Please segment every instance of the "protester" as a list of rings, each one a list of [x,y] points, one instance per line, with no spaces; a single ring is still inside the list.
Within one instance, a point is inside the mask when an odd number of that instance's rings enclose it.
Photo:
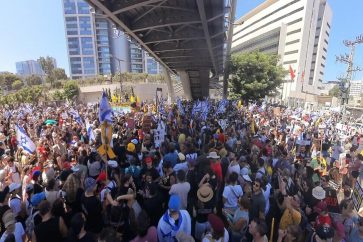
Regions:
[[[0,132],[0,212],[1,234],[12,240],[12,227],[19,229],[19,222],[29,239],[33,237],[34,241],[48,241],[53,238],[44,237],[49,230],[55,241],[117,241],[121,238],[125,241],[194,241],[266,241],[267,237],[277,241],[361,240],[360,218],[359,214],[363,191],[357,184],[362,184],[361,130],[355,126],[353,119],[328,110],[307,110],[269,104],[265,102],[241,105],[237,100],[213,100],[179,101],[175,104],[139,102],[131,104],[131,113],[118,111],[123,108],[113,101],[111,108],[107,95],[103,95],[99,105],[70,104],[53,106],[49,104],[30,105],[24,104],[0,107],[0,119],[3,128]],[[9,216],[5,227],[3,214],[10,212],[15,216],[15,224]]]

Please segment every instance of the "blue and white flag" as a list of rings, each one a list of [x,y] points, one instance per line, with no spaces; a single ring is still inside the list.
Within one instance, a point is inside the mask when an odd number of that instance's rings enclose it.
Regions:
[[[73,109],[72,107],[69,111],[69,114],[72,115],[75,120],[79,125],[84,126],[84,124],[81,117],[78,112],[78,111]]]
[[[18,146],[22,147],[23,149],[29,153],[33,153],[36,149],[36,145],[33,142],[28,136],[23,128],[17,125],[16,126],[16,133]]]
[[[88,119],[85,120],[86,124],[86,127],[87,133],[89,140],[94,142],[95,140],[95,136],[91,126]]]
[[[101,124],[106,121],[107,122],[112,123],[113,121],[113,112],[110,105],[109,104],[107,96],[105,92],[103,92],[101,100],[99,106],[99,120]]]
[[[179,114],[184,116],[185,114],[185,112],[182,104],[181,99],[178,98],[177,102],[177,106],[178,108]]]

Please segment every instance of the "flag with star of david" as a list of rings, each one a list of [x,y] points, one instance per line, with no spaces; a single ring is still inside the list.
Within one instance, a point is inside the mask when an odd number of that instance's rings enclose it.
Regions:
[[[36,145],[34,143],[28,136],[23,128],[17,125],[16,126],[16,134],[18,146],[22,147],[25,151],[29,153],[33,153],[36,149]]]

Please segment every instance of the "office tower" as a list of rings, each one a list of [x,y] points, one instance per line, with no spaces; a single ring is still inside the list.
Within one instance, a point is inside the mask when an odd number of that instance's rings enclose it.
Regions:
[[[318,88],[323,81],[332,19],[332,11],[326,0],[268,0],[263,3],[236,21],[232,43],[232,53],[241,52],[246,52],[257,50],[264,52],[278,54],[280,57],[280,62],[289,73],[286,77],[286,81],[283,85],[280,98],[284,101],[285,104],[294,105],[297,103],[313,103],[319,92]]]
[[[40,64],[37,61],[33,60],[26,60],[28,61],[24,61],[16,62],[16,74],[17,74],[24,77],[32,75],[37,75],[41,76],[45,74],[44,73],[42,69]],[[55,62],[55,59],[54,60]]]

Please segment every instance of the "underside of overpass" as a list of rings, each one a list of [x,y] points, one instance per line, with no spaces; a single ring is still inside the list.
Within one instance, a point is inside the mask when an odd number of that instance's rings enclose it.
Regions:
[[[218,76],[223,74],[224,58],[224,46],[226,37],[225,20],[225,0],[88,0],[96,9],[106,15],[120,29],[128,35],[146,51],[164,66],[167,71],[177,74],[181,77],[184,92],[188,98],[196,99],[209,96],[209,89],[210,85],[217,86],[209,80],[218,80]]]

